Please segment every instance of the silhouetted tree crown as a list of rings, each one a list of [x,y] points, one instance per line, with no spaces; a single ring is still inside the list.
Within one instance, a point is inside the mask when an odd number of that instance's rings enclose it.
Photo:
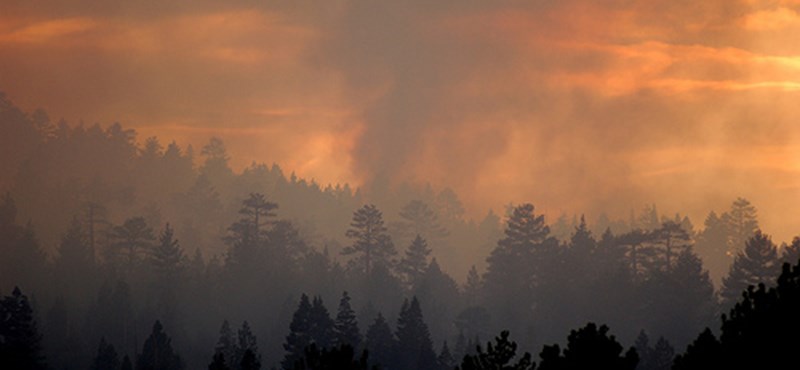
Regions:
[[[366,205],[354,212],[350,226],[345,235],[352,240],[353,244],[343,249],[342,254],[348,256],[353,256],[349,262],[351,267],[363,272],[366,276],[370,276],[375,264],[391,269],[394,265],[393,257],[396,253],[394,246],[385,226],[381,212],[373,205]]]
[[[509,331],[503,331],[499,336],[495,338],[495,343],[488,342],[485,351],[479,346],[477,346],[477,353],[473,355],[469,354],[465,355],[458,370],[493,370],[497,369],[512,370],[534,370],[536,367],[529,353],[524,353],[520,358],[516,359],[517,344],[509,339]]]
[[[635,349],[631,347],[623,356],[623,347],[618,343],[613,335],[608,336],[608,329],[605,325],[598,327],[593,323],[589,323],[583,328],[571,331],[566,348],[562,352],[559,345],[545,346],[540,354],[541,362],[538,370],[562,370],[599,369],[608,369],[635,370],[639,359]]]

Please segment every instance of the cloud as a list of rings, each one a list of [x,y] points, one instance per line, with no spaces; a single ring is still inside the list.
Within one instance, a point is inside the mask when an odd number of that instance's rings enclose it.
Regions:
[[[440,1],[222,2],[115,2],[88,0],[72,3],[33,0],[12,2],[0,25],[0,87],[27,109],[42,105],[55,117],[108,123],[118,119],[144,133],[201,145],[211,134],[224,137],[239,168],[254,160],[278,162],[318,181],[387,185],[409,180],[454,187],[476,213],[509,202],[532,201],[551,211],[623,214],[646,203],[659,202],[660,209],[690,212],[698,222],[709,208],[719,209],[736,196],[745,196],[764,207],[771,226],[787,236],[792,225],[779,217],[788,199],[797,199],[797,100],[800,83],[800,45],[796,44],[798,1],[713,0],[700,2],[685,0],[636,2],[617,0],[589,3],[575,0],[523,2]]]

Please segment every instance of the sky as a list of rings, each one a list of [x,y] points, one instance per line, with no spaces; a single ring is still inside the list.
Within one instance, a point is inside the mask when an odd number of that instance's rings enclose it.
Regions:
[[[800,0],[498,1],[453,0],[361,1],[201,1],[4,0],[0,14],[0,89],[25,110],[44,108],[53,120],[107,124],[119,122],[138,131],[141,139],[149,136],[199,147],[213,135],[224,139],[236,169],[255,161],[279,164],[286,170],[322,183],[391,184],[408,181],[455,189],[475,217],[509,203],[531,202],[549,215],[585,213],[591,218],[602,212],[621,218],[654,202],[664,214],[687,213],[698,226],[709,210],[724,211],[737,196],[748,198],[759,210],[762,227],[781,241],[800,233],[796,209],[800,208],[800,49]]]

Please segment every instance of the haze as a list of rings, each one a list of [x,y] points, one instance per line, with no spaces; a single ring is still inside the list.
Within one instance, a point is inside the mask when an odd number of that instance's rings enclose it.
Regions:
[[[381,3],[351,1],[311,2],[251,1],[225,2],[122,2],[84,1],[67,5],[54,1],[12,1],[5,5],[0,25],[0,87],[24,109],[43,108],[55,119],[107,124],[117,121],[137,129],[141,138],[153,135],[199,145],[215,134],[225,140],[238,169],[254,161],[274,162],[322,183],[368,184],[375,180],[424,182],[455,188],[474,216],[509,202],[533,201],[549,214],[610,212],[619,215],[657,201],[665,212],[686,212],[698,219],[710,208],[720,209],[737,196],[745,196],[764,211],[763,227],[786,240],[799,228],[786,215],[800,204],[797,101],[800,84],[800,49],[794,37],[800,29],[797,1],[606,1],[596,4],[573,1],[499,2],[465,1],[412,1]]]

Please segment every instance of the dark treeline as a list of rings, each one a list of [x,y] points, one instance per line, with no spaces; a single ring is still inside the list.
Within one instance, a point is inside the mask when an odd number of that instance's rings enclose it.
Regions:
[[[598,357],[615,368],[670,369],[675,355],[693,343],[679,362],[686,369],[711,346],[717,354],[737,350],[728,332],[739,330],[757,300],[776,301],[768,287],[780,275],[782,261],[797,262],[800,257],[800,238],[780,247],[759,230],[755,207],[741,197],[720,215],[712,211],[698,230],[687,217],[659,215],[654,204],[624,221],[602,216],[590,224],[584,217],[560,217],[550,224],[531,204],[511,205],[501,217],[491,212],[480,222],[469,221],[453,191],[410,186],[361,192],[346,185],[325,186],[284,174],[278,166],[252,165],[237,173],[230,168],[223,141],[212,138],[195,159],[195,151],[149,138],[137,146],[134,132],[114,123],[110,127],[52,124],[43,112],[24,113],[3,97],[0,101],[2,188],[6,193],[0,201],[0,293],[3,297],[0,356],[32,368],[73,369],[255,369],[370,368],[375,365],[390,369],[487,368],[485,362],[505,358],[519,368],[572,369]],[[706,327],[716,328],[721,314],[727,311],[719,340]],[[769,285],[749,292],[742,304],[742,292],[761,283]],[[782,281],[791,280],[792,270],[783,269]],[[520,346],[509,339],[508,329]]]

